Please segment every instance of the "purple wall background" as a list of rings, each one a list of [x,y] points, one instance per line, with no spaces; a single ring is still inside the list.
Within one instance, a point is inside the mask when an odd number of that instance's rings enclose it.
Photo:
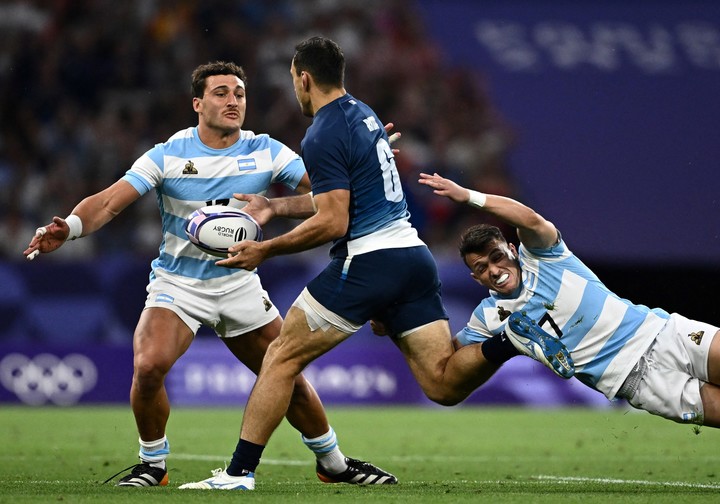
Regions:
[[[7,264],[0,263],[0,335],[0,402],[38,404],[127,403],[132,371],[132,332],[144,303],[150,260],[125,257],[103,257],[90,262],[66,262],[49,260]],[[375,337],[366,326],[354,336],[311,366],[307,374],[327,404],[429,404],[411,376],[399,352],[387,339]],[[204,327],[186,355],[181,358],[168,380],[168,388],[176,405],[217,405],[242,406],[253,383],[253,375],[235,362],[223,344]],[[527,358],[515,358],[465,404],[522,404],[534,406],[581,405],[609,407],[608,400],[574,380],[564,381]],[[671,288],[654,272],[595,268],[599,275],[622,295],[720,325],[720,314],[713,296],[689,296],[687,290]],[[289,258],[276,258],[261,267],[261,279],[281,313],[285,313],[304,285],[327,263],[325,257],[302,254]],[[455,259],[439,261],[444,299],[454,333],[463,327],[479,300],[488,292],[472,281],[465,266]],[[679,285],[706,286],[709,293],[718,283],[703,272],[679,269],[674,270]]]
[[[106,257],[92,262],[68,263],[49,260],[0,266],[0,314],[5,323],[0,329],[0,402],[63,406],[79,403],[127,403],[132,374],[132,332],[144,302],[149,265],[148,260]],[[367,327],[309,367],[306,373],[327,405],[433,404],[425,398],[408,369],[401,354],[388,339],[374,336]],[[243,406],[254,382],[254,375],[236,361],[223,344],[208,330],[203,328],[189,350],[178,362],[166,381],[174,405],[200,405]],[[564,381],[530,359],[518,357],[509,363],[465,404],[523,404],[534,406],[580,405],[607,407],[611,404],[600,394],[587,388],[575,380]],[[300,255],[289,258],[272,259],[261,271],[264,285],[281,312],[285,313],[302,288],[326,262],[325,258]],[[440,263],[446,302],[453,330],[459,330],[486,291],[472,281],[463,265],[453,261]]]
[[[720,3],[707,1],[565,2],[418,0],[430,33],[443,47],[452,64],[471,67],[482,72],[493,103],[520,135],[510,164],[525,201],[556,223],[576,253],[586,260],[621,261],[662,264],[678,261],[720,265],[720,49]]]
[[[132,352],[130,346],[96,343],[82,346],[48,345],[40,349],[29,344],[0,344],[0,402],[21,403],[37,406],[56,405],[127,403],[132,373]],[[327,405],[435,405],[426,399],[410,373],[399,351],[388,341],[367,343],[372,334],[358,334],[309,366],[305,373]],[[216,406],[243,407],[255,381],[255,375],[236,361],[221,342],[208,338],[202,338],[195,341],[188,352],[177,362],[165,382],[173,406]],[[524,357],[511,360],[484,386],[462,404],[470,405],[522,404],[533,407],[583,406],[604,408],[613,406],[602,395],[574,380],[564,381],[539,364]]]

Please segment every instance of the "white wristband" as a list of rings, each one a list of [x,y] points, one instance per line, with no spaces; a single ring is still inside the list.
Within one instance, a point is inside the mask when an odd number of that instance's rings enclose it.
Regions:
[[[470,196],[468,202],[469,205],[479,208],[481,208],[485,206],[487,196],[483,193],[473,190],[469,190]]]
[[[82,232],[82,222],[79,216],[71,213],[65,220],[69,227],[69,233],[66,241],[75,239],[81,236]]]

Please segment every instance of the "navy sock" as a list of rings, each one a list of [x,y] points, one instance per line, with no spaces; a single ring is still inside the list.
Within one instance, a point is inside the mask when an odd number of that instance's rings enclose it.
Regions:
[[[260,461],[265,446],[256,444],[242,439],[240,439],[233,454],[231,462],[226,471],[230,476],[242,476],[255,471]]]
[[[520,355],[520,353],[514,346],[507,336],[502,332],[484,341],[481,345],[481,350],[484,356],[489,362],[500,365],[515,356]]]

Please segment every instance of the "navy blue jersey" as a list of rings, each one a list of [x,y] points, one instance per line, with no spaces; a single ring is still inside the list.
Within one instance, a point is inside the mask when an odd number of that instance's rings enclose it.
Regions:
[[[310,178],[314,195],[338,189],[350,190],[349,225],[347,234],[334,242],[330,253],[335,257],[348,255],[348,249],[353,253],[361,253],[379,249],[419,245],[416,233],[405,233],[411,229],[406,201],[387,135],[379,119],[370,107],[347,94],[319,109],[301,144],[301,154]],[[371,243],[357,242],[362,245],[352,252],[353,240],[396,226],[403,231],[384,234],[375,234]],[[409,240],[398,245],[397,236],[406,236]]]

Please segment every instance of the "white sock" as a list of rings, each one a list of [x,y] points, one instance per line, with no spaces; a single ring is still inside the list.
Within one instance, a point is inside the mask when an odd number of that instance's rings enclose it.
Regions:
[[[346,470],[348,466],[344,455],[339,448],[337,441],[337,437],[332,427],[327,433],[321,436],[314,438],[308,438],[302,436],[303,442],[315,453],[317,460],[323,468],[332,473],[340,473]]]
[[[166,468],[166,462],[165,460],[161,460],[163,461],[149,463],[149,465],[153,467],[157,467],[165,470]]]
[[[162,438],[154,441],[147,442],[139,439],[140,448],[139,452],[139,456],[142,461],[148,463],[152,466],[164,469],[166,468],[165,460],[170,451],[169,443],[166,436]]]

